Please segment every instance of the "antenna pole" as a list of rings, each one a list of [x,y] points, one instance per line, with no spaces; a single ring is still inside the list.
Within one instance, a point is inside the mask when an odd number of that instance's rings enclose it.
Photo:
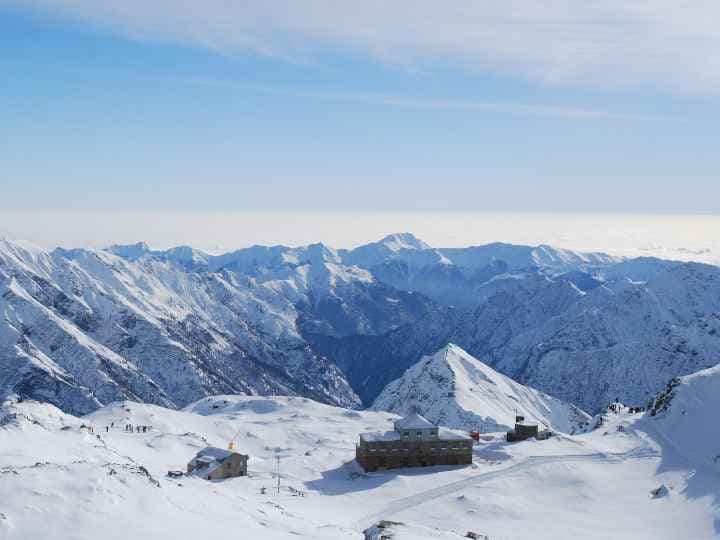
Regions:
[[[277,493],[280,494],[280,456],[278,455],[276,456],[277,468]]]

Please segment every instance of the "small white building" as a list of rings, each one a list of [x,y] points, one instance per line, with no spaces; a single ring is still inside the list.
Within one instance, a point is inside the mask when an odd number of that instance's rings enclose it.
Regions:
[[[247,476],[247,463],[250,456],[235,452],[214,447],[207,447],[198,453],[187,465],[187,473],[201,477],[208,480],[214,480],[242,476]]]
[[[403,418],[399,419],[394,422],[394,429],[400,436],[402,440],[412,441],[438,440],[439,428],[424,417],[416,413]]]

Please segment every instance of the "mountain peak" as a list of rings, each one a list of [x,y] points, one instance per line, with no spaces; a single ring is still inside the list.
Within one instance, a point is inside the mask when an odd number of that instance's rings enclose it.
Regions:
[[[548,426],[558,431],[572,433],[584,429],[590,423],[590,416],[571,405],[521,384],[497,372],[456,345],[449,343],[433,354],[426,356],[406,371],[402,377],[392,382],[385,388],[372,405],[373,410],[385,410],[396,414],[405,415],[418,412],[435,424],[458,429],[487,431],[504,431],[511,428],[517,414],[522,414],[529,420]]]
[[[419,239],[411,233],[406,232],[404,233],[396,233],[390,234],[381,239],[378,243],[386,246],[392,251],[397,251],[410,249],[411,250],[418,250],[431,249],[431,246]]]
[[[48,253],[43,249],[29,242],[21,240],[2,238],[0,241],[0,267],[2,264],[3,259],[12,259],[26,264],[35,265],[48,257]],[[40,264],[41,268],[44,265]]]
[[[343,252],[343,259],[348,264],[355,265],[365,268],[369,268],[393,260],[401,260],[410,263],[414,266],[420,267],[442,263],[445,259],[427,244],[410,233],[395,233],[386,236],[378,241],[360,246],[348,252]]]
[[[463,349],[457,345],[450,342],[444,346],[436,352],[433,356],[437,356],[444,355],[447,359],[447,355],[453,354],[456,355],[465,355],[469,357],[474,358],[468,353]]]
[[[183,245],[174,247],[162,252],[163,256],[168,259],[187,263],[206,263],[210,256],[206,253],[190,246]]]
[[[341,264],[342,262],[336,251],[332,248],[322,243],[314,243],[306,246],[305,249],[307,260],[314,264],[321,264],[327,262],[337,264]]]
[[[144,242],[139,242],[134,244],[118,245],[113,245],[106,248],[104,250],[120,257],[131,260],[136,260],[147,254],[151,251],[148,245]]]

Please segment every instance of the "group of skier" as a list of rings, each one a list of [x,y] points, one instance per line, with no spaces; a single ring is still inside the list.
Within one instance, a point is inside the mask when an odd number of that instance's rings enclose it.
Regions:
[[[142,425],[134,425],[129,423],[124,425],[124,432],[137,433],[146,433],[147,431],[152,429],[152,426]],[[105,425],[106,433],[109,433],[110,429],[114,427],[114,422],[111,422],[111,425]],[[93,429],[89,428],[91,430]]]
[[[151,430],[151,426],[143,425],[138,425],[134,426],[131,424],[126,424],[125,429],[125,431],[131,432],[142,433],[146,433],[150,428]]]

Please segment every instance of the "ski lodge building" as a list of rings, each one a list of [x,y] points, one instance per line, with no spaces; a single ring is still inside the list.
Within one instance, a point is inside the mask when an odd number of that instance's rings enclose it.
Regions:
[[[440,465],[467,465],[472,464],[473,439],[465,433],[436,426],[419,414],[413,414],[394,422],[394,430],[385,432],[371,432],[361,434],[359,443],[356,447],[356,461],[367,472],[383,469],[406,467],[420,467]]]
[[[249,456],[235,452],[214,447],[207,447],[198,453],[187,465],[187,473],[196,475],[208,480],[214,480],[242,476],[247,476],[247,464]]]

